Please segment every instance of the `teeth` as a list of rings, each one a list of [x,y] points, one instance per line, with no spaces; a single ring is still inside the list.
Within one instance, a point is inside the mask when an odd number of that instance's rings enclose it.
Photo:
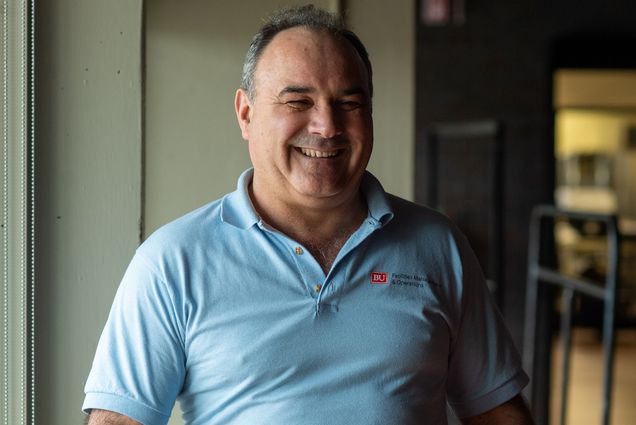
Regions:
[[[305,148],[300,148],[301,152],[306,156],[316,158],[327,158],[334,157],[336,156],[338,152],[336,151],[327,152],[314,150]]]

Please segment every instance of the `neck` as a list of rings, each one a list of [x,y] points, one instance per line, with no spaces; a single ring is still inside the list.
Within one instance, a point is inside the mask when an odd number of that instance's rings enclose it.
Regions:
[[[339,235],[346,229],[352,229],[349,235],[357,228],[367,215],[367,207],[362,195],[358,192],[349,201],[333,205],[314,206],[310,207],[272,201],[256,195],[250,185],[250,197],[257,212],[265,222],[286,234],[301,240],[308,239],[329,240]]]
[[[365,200],[359,190],[348,201],[335,204],[314,205],[310,207],[279,202],[256,195],[251,184],[249,190],[250,197],[257,212],[265,222],[301,244],[312,253],[323,269],[327,273],[341,248],[350,236],[360,225],[367,215],[367,208]]]

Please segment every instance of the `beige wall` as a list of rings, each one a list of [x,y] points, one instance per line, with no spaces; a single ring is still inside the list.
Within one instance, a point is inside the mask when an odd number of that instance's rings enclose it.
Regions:
[[[636,108],[636,71],[630,70],[577,69],[560,69],[554,73],[554,92],[553,101],[556,108]]]
[[[200,1],[176,2],[157,0],[145,3],[145,31],[142,35],[142,0],[95,1],[60,0],[38,3],[37,109],[36,116],[37,150],[36,305],[36,422],[57,425],[82,422],[83,385],[118,282],[139,240],[142,221],[147,234],[162,224],[233,189],[239,173],[249,165],[245,143],[240,137],[232,106],[242,61],[249,41],[264,15],[285,1]],[[346,1],[350,23],[366,43],[375,67],[375,152],[370,167],[390,191],[411,199],[414,101],[413,73],[414,29],[412,1],[387,2]],[[336,10],[339,2],[332,0],[314,3]],[[142,60],[146,62],[144,96],[142,100]],[[140,42],[145,35],[146,56]],[[182,423],[177,417],[170,424]]]
[[[407,199],[413,200],[414,183],[415,81],[415,3],[410,0],[399,0],[390,2],[379,0],[350,0],[346,2],[349,10],[349,24],[357,33],[368,48],[374,69],[374,123],[375,137],[374,152],[368,169],[379,178],[386,190]]]

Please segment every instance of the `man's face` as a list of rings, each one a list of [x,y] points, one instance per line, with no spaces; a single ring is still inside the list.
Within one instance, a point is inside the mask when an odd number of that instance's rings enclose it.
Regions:
[[[255,70],[255,96],[250,101],[242,90],[237,91],[236,108],[243,137],[248,140],[250,157],[254,167],[253,193],[262,199],[272,199],[297,207],[327,207],[345,203],[357,195],[358,186],[372,151],[373,131],[368,77],[364,65],[352,46],[342,40],[336,40],[325,33],[301,28],[292,28],[277,34],[263,52]]]

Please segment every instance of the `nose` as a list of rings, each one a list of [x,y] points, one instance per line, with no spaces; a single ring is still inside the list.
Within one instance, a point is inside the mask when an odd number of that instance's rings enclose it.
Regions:
[[[342,122],[337,109],[330,105],[320,106],[321,107],[316,106],[312,110],[308,129],[310,134],[314,134],[324,138],[332,138],[341,134],[342,132]]]

